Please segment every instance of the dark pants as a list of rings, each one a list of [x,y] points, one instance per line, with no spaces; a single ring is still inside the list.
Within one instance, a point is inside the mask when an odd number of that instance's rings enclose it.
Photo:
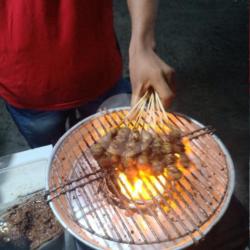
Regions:
[[[27,141],[29,145],[33,148],[42,146],[50,144],[55,144],[62,135],[66,130],[66,121],[69,127],[73,125],[78,121],[86,117],[95,113],[101,107],[105,107],[107,108],[121,106],[125,106],[129,105],[129,100],[128,96],[122,94],[126,93],[131,94],[131,88],[130,83],[128,79],[121,79],[115,86],[106,93],[101,96],[95,100],[91,101],[84,105],[73,109],[54,111],[37,111],[28,109],[24,109],[16,108],[8,104],[6,104],[7,109],[11,115],[21,133]]]

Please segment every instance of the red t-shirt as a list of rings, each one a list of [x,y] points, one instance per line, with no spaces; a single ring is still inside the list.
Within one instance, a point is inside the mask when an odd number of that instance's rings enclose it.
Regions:
[[[65,109],[78,106],[96,98],[112,87],[121,75],[122,62],[117,45],[113,27],[112,0],[0,0],[0,96],[12,105],[16,107],[42,110]]]

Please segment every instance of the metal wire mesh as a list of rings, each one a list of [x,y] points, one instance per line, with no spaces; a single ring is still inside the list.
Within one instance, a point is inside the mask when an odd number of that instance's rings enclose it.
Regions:
[[[177,127],[185,134],[190,134],[191,156],[194,164],[187,170],[183,172],[182,178],[173,184],[168,186],[167,197],[160,193],[157,187],[152,183],[152,187],[157,194],[157,198],[152,194],[152,190],[143,184],[152,198],[149,205],[141,206],[131,198],[130,203],[133,208],[133,212],[123,208],[111,201],[105,190],[104,174],[90,152],[89,148],[113,127],[118,126],[126,115],[126,109],[112,112],[102,113],[92,118],[71,130],[59,143],[52,158],[49,176],[49,198],[57,216],[70,228],[83,229],[92,234],[104,239],[121,243],[141,245],[163,242],[168,242],[174,245],[177,239],[185,239],[193,242],[203,237],[205,231],[203,227],[220,209],[227,192],[230,174],[224,153],[212,135],[205,133],[201,136],[189,133],[201,128],[188,119],[176,114],[168,114],[168,122]],[[118,200],[122,200],[121,194],[115,185],[111,177],[109,184]],[[158,178],[158,182],[163,186],[162,180]],[[163,128],[159,125],[158,130]]]

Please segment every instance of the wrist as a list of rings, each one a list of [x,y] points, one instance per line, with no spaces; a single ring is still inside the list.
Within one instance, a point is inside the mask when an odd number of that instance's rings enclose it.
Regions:
[[[151,37],[140,38],[136,38],[132,37],[130,42],[129,49],[129,57],[131,57],[136,54],[147,51],[152,51],[154,50],[156,45],[155,40]]]

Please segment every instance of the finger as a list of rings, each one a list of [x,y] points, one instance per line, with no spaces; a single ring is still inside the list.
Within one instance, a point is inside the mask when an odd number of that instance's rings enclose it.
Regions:
[[[150,85],[148,82],[146,83],[140,84],[133,88],[132,91],[131,106],[133,107],[140,99],[146,92],[149,89]]]
[[[173,101],[174,95],[173,91],[172,91],[168,85],[168,84],[163,77],[158,81],[158,84],[154,86],[154,87],[158,94],[162,102],[164,107],[166,108],[170,106],[171,102]]]
[[[138,88],[133,89],[132,92],[131,103],[131,107],[134,107],[137,102],[139,101],[140,97],[140,88],[136,87]]]
[[[175,70],[171,68],[170,72],[169,69],[170,68],[165,68],[164,72],[162,73],[164,73],[164,77],[166,81],[168,84],[168,85],[173,92],[176,93],[176,75]]]

